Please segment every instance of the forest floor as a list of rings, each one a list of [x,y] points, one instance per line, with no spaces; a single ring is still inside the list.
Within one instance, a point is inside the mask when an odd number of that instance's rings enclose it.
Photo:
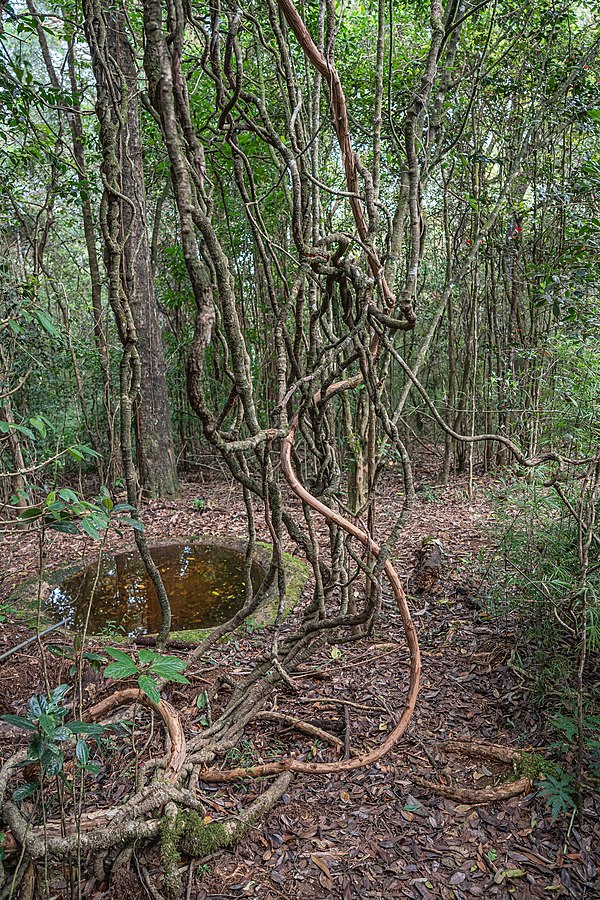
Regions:
[[[418,498],[411,521],[395,555],[396,568],[409,577],[423,537],[439,538],[445,551],[445,570],[432,591],[418,598],[414,612],[423,655],[423,680],[417,711],[405,737],[381,763],[352,773],[318,778],[297,777],[275,810],[234,849],[190,864],[184,874],[184,895],[192,900],[337,898],[443,898],[449,900],[484,896],[501,898],[600,897],[600,797],[587,795],[580,820],[561,815],[555,823],[537,792],[496,804],[467,804],[445,799],[413,783],[412,775],[471,788],[497,784],[506,767],[444,753],[435,743],[449,738],[482,741],[517,748],[545,748],[550,742],[543,711],[534,703],[530,681],[511,661],[519,635],[512,615],[492,616],[477,600],[486,586],[483,558],[498,537],[485,479],[479,479],[474,500],[467,499],[464,480],[440,489],[426,466],[417,472]],[[297,694],[283,686],[272,705],[348,739],[353,748],[372,749],[393,726],[395,711],[402,709],[409,672],[400,618],[389,598],[384,597],[384,613],[373,638],[323,649],[295,678]],[[151,541],[188,534],[245,535],[245,509],[236,487],[216,479],[183,484],[181,500],[148,502],[141,513]],[[244,675],[268,638],[268,630],[238,634],[203,663],[188,670],[191,686],[169,685],[164,694],[179,710],[189,734],[200,729],[195,699],[220,670]],[[263,722],[249,729],[236,759],[242,766],[291,752],[331,760],[333,751],[313,740]],[[42,659],[35,643],[0,664],[0,713],[23,713],[28,698],[43,689]],[[0,604],[16,583],[36,573],[40,547],[32,534],[1,537]],[[134,753],[124,756],[121,748],[90,783],[86,801],[93,807],[113,805],[130,791]],[[259,782],[207,787],[207,807],[214,819],[233,814],[264,788]],[[44,564],[50,569],[95,554],[92,540],[54,533],[47,535]],[[108,886],[91,875],[81,896],[113,898],[150,896],[135,867]],[[398,476],[391,472],[385,477],[379,504],[379,530],[383,535],[402,502]],[[0,627],[0,654],[31,633],[9,615]],[[68,661],[45,653],[51,683],[67,680]],[[95,700],[111,692],[115,686],[89,671],[87,692]],[[140,863],[160,889],[160,862],[157,853],[146,852]],[[0,757],[15,751],[14,733],[0,724]],[[111,550],[129,546],[130,536],[110,536]],[[66,883],[55,888],[55,898],[70,896]],[[268,530],[259,523],[258,537],[268,541]]]

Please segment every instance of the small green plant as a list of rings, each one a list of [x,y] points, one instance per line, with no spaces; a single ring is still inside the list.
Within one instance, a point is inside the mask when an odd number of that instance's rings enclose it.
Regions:
[[[63,748],[65,742],[76,736],[75,753],[76,760],[81,767],[93,774],[97,774],[99,766],[89,761],[89,748],[83,735],[99,736],[109,727],[77,721],[64,722],[69,710],[63,705],[63,701],[71,686],[64,684],[54,689],[48,698],[43,695],[35,695],[30,698],[25,716],[7,714],[0,718],[10,724],[32,734],[27,755],[21,766],[26,766],[34,762],[39,763],[42,778],[58,776],[62,771],[65,760]],[[22,800],[32,795],[39,787],[39,782],[29,782],[16,790],[13,795],[14,800]]]
[[[11,605],[7,604],[0,604],[0,623],[4,622],[8,616],[12,616],[16,611]]]
[[[438,487],[425,484],[421,484],[417,490],[417,493],[420,500],[429,503],[433,503],[438,501],[440,497],[440,490]]]
[[[206,508],[206,501],[200,498],[195,498],[197,499],[192,500],[192,506],[194,510],[201,511]]]
[[[569,716],[562,713],[557,713],[551,719],[551,725],[563,735],[563,739],[552,745],[564,751],[575,748],[578,741],[578,726],[576,714]],[[600,715],[585,715],[583,719],[583,739],[584,747],[594,755],[597,755],[600,750]]]
[[[98,632],[100,636],[107,637],[118,638],[127,636],[126,628],[121,624],[117,624],[117,620],[115,619],[106,618],[101,628]]]
[[[198,723],[205,727],[208,727],[210,723],[209,718],[209,703],[207,691],[203,691],[198,696],[196,700],[196,707],[200,710],[206,710],[206,713],[201,714],[197,719]]]
[[[310,748],[308,755],[308,759],[311,760],[316,758],[319,752],[323,746],[323,742],[319,739],[314,739]]]
[[[66,660],[73,660],[73,664],[69,667],[68,672],[69,676],[73,676],[77,673],[76,652],[73,648],[55,644],[49,644],[47,650],[53,655]],[[99,671],[102,665],[107,664],[107,658],[102,654],[90,651],[86,651],[81,654],[81,659],[89,664],[93,671]]]
[[[256,764],[257,758],[256,753],[248,740],[244,738],[240,742],[240,746],[230,749],[226,754],[226,760],[241,768],[250,768]]]
[[[158,678],[168,681],[189,684],[188,680],[182,673],[188,665],[185,661],[173,656],[163,655],[150,650],[142,649],[138,652],[139,664],[130,656],[121,650],[108,647],[105,652],[114,660],[104,670],[104,677],[120,680],[137,676],[138,686],[154,704],[158,704],[160,700],[160,694],[157,683]]]
[[[576,807],[576,802],[574,798],[575,787],[573,777],[561,769],[557,767],[556,774],[547,774],[544,779],[537,783],[539,793],[543,798],[551,813],[552,821],[555,822],[561,813],[567,813],[573,811]]]

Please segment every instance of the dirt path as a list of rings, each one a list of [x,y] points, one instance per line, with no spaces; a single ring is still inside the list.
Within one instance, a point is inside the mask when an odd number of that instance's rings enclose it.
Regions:
[[[600,801],[587,797],[582,822],[552,821],[544,804],[535,794],[494,805],[467,805],[440,798],[412,782],[411,774],[472,788],[495,784],[502,773],[493,765],[445,754],[434,745],[447,738],[484,740],[517,748],[542,746],[549,740],[523,680],[508,664],[513,640],[510,620],[492,620],[472,602],[477,586],[476,555],[492,541],[492,512],[482,487],[472,503],[459,482],[450,489],[428,488],[425,473],[415,511],[396,559],[399,571],[410,573],[423,536],[439,538],[447,555],[443,578],[433,591],[417,600],[416,619],[425,664],[419,708],[405,740],[382,763],[343,777],[298,778],[273,814],[234,850],[191,866],[184,877],[192,899],[225,898],[385,898],[556,897],[591,898],[600,896],[596,889],[600,824]],[[380,628],[369,642],[340,644],[333,656],[329,647],[311,661],[310,670],[296,677],[297,695],[283,688],[275,698],[275,706],[345,737],[347,729],[352,747],[371,748],[394,725],[393,711],[401,706],[407,677],[407,664],[399,616],[386,597]],[[186,484],[180,501],[149,503],[143,513],[150,540],[191,533],[244,535],[246,513],[234,486]],[[29,648],[0,667],[0,712],[22,713],[27,698],[43,687],[38,651]],[[307,738],[263,724],[249,731],[239,751],[247,761],[265,760],[293,750],[324,759],[331,751]],[[5,566],[0,585],[0,603],[18,581],[35,573],[39,551],[34,537],[17,535],[0,541]],[[238,675],[247,670],[266,635],[251,635],[230,641],[214,661],[213,672],[224,666]],[[49,569],[98,552],[92,541],[53,533],[45,549]],[[218,787],[208,794],[213,817],[234,812],[262,786],[248,783],[244,797],[238,786]],[[205,667],[192,672],[190,690],[173,689],[169,696],[195,729],[194,699],[210,677]],[[401,500],[392,474],[384,482],[380,519],[382,533]],[[24,627],[5,622],[0,628],[0,653],[26,635]],[[115,799],[128,788],[125,778],[112,780],[107,772],[101,797]],[[63,678],[68,661],[50,658],[51,678]],[[122,899],[123,883],[95,895]],[[129,537],[112,537],[111,550],[129,546]],[[159,884],[159,859],[149,858],[149,871]],[[0,750],[4,755],[14,746],[0,730]],[[125,887],[131,897],[147,895],[133,882]],[[105,689],[101,682],[90,686],[91,693]],[[268,540],[266,526],[258,537]]]

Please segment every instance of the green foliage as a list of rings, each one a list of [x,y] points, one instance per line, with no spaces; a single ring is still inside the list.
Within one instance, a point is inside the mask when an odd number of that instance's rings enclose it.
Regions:
[[[531,660],[538,682],[537,690],[541,699],[547,689],[553,689],[559,680],[563,698],[573,683],[575,668],[573,646],[581,633],[582,599],[579,588],[580,570],[577,539],[577,524],[556,492],[542,483],[547,476],[541,471],[528,482],[507,483],[497,492],[496,513],[503,527],[498,550],[490,570],[489,599],[490,612],[498,616],[510,614],[517,617],[521,630],[523,644]],[[600,609],[600,570],[592,566],[587,581],[586,637],[590,651],[597,644]],[[563,485],[566,492],[573,491],[572,502],[577,504],[577,482]]]
[[[188,679],[182,674],[188,663],[176,657],[160,654],[150,650],[143,649],[139,650],[137,663],[133,658],[118,648],[109,647],[105,651],[114,661],[107,666],[104,671],[104,676],[117,680],[126,679],[137,676],[138,686],[154,704],[158,704],[160,700],[160,694],[157,683],[157,679],[185,684],[189,684]]]
[[[92,651],[85,651],[81,653],[72,648],[54,644],[48,644],[47,647],[49,653],[60,658],[65,659],[73,660],[73,664],[69,668],[68,673],[71,677],[76,674],[78,666],[75,660],[79,659],[85,663],[86,661],[94,671],[99,671],[102,665],[107,663],[106,656]]]
[[[19,519],[30,524],[69,534],[86,534],[94,540],[101,540],[105,531],[111,526],[120,534],[121,527],[131,527],[137,530],[143,530],[143,525],[138,519],[132,518],[134,507],[125,503],[114,504],[107,488],[103,486],[94,501],[85,500],[82,495],[67,488],[49,491],[42,503],[29,506],[20,513]],[[78,452],[87,448],[77,448]]]
[[[0,604],[0,623],[4,622],[9,616],[14,616],[20,612],[14,607],[10,604],[2,603],[4,604]]]
[[[508,522],[501,541],[501,552],[491,569],[490,611],[495,615],[510,615],[517,628],[519,645],[513,652],[516,670],[530,679],[533,699],[552,713],[548,725],[561,736],[551,744],[561,765],[534,756],[524,760],[528,767],[520,772],[528,777],[542,779],[536,784],[555,821],[559,815],[574,811],[583,786],[576,783],[565,761],[579,757],[580,739],[577,709],[578,683],[578,658],[583,631],[583,609],[577,523],[556,492],[540,483],[545,476],[542,472],[528,483],[504,485],[497,513]],[[583,764],[590,773],[599,758],[600,716],[588,711],[594,708],[593,690],[584,683],[583,696],[584,711],[582,735]],[[587,650],[592,653],[598,642],[598,626],[600,622],[600,569],[591,565],[585,581]],[[560,485],[573,507],[577,508],[578,479]]]
[[[89,761],[89,748],[85,740],[81,735],[98,736],[103,734],[109,726],[87,723],[77,720],[65,721],[70,710],[62,703],[71,688],[66,684],[62,684],[53,690],[49,697],[42,695],[36,695],[30,698],[25,716],[7,714],[1,717],[5,722],[29,733],[31,737],[26,760],[22,763],[23,767],[33,762],[39,762],[42,778],[58,776],[62,771],[65,760],[63,744],[76,736],[75,757],[81,768],[96,775],[100,767]],[[35,793],[40,784],[30,781],[16,790],[13,795],[15,800],[23,800]]]
[[[552,821],[556,821],[561,813],[567,813],[575,809],[576,805],[574,797],[574,781],[573,777],[562,770],[558,770],[556,774],[547,774],[544,780],[540,781],[537,785],[539,793],[545,801],[551,813]]]
[[[196,721],[204,727],[208,727],[210,723],[208,712],[209,701],[207,692],[203,691],[198,696],[196,700],[196,707],[200,710],[207,710],[207,713],[201,714]]]
[[[577,715],[575,711],[570,715],[561,712],[555,714],[550,720],[550,726],[561,734],[561,739],[552,746],[560,749],[563,753],[576,748],[579,738]],[[600,714],[583,714],[583,745],[600,763]]]
[[[574,778],[555,763],[536,753],[523,753],[515,767],[517,776],[528,778],[536,783],[539,795],[544,799],[552,817],[552,821],[556,821],[560,814],[574,810],[576,807]]]
[[[249,740],[243,737],[237,747],[231,748],[226,754],[226,758],[228,762],[237,767],[249,769],[257,763],[257,755]]]

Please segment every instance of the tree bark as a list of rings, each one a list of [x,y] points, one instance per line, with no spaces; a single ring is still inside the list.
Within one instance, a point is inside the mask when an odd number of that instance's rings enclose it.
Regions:
[[[130,301],[138,339],[137,345],[141,363],[140,391],[134,409],[137,460],[141,486],[147,496],[170,496],[178,493],[178,483],[166,373],[166,367],[156,300],[147,230],[146,194],[143,166],[143,150],[140,136],[137,73],[132,49],[127,36],[123,17],[117,13],[115,19],[114,52],[125,78],[129,93],[127,112],[127,125],[121,133],[119,150],[120,156],[122,194],[130,201],[123,205],[123,225],[127,238],[124,249],[125,273]]]

